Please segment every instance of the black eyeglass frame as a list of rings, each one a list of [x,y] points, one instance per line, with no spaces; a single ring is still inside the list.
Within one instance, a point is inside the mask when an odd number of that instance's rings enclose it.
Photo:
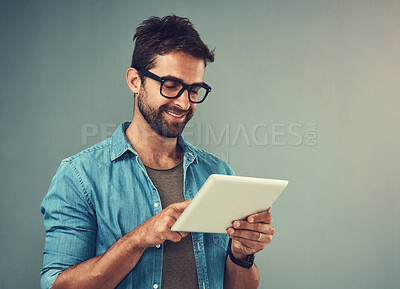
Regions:
[[[188,92],[188,98],[190,102],[195,103],[201,103],[205,100],[207,96],[211,91],[211,87],[205,83],[190,85],[186,84],[179,80],[172,78],[165,77],[160,77],[153,73],[145,69],[135,68],[137,70],[145,76],[157,81],[161,83],[160,88],[160,94],[165,97],[169,99],[173,99],[177,98],[182,95],[182,94],[186,89]],[[162,93],[162,89],[165,81],[174,81],[179,83],[182,85],[182,89],[180,90],[176,96],[172,97],[167,96]],[[192,101],[190,97],[190,91],[192,87],[197,87],[199,86],[205,89],[206,89],[206,93],[201,101]]]

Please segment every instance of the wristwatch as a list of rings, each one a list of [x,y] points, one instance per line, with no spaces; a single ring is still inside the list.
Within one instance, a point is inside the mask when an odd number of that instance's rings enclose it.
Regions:
[[[227,252],[232,262],[237,265],[247,269],[251,268],[254,262],[255,257],[254,253],[250,255],[247,255],[247,259],[246,262],[245,262],[234,257],[233,252],[232,254],[231,247],[232,240],[230,237],[229,242]]]

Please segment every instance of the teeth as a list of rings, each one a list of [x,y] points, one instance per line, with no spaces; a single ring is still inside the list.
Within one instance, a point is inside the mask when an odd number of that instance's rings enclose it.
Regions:
[[[181,117],[184,115],[178,115],[171,112],[167,111],[167,113],[173,116],[177,117]]]

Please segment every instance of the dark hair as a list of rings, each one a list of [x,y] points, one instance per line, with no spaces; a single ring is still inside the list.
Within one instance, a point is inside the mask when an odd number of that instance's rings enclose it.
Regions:
[[[173,51],[180,51],[188,54],[196,58],[203,59],[205,64],[214,61],[214,50],[210,51],[206,44],[202,41],[199,35],[188,18],[185,18],[174,15],[170,15],[162,18],[153,16],[144,21],[137,27],[136,32],[133,38],[135,45],[132,57],[131,67],[145,69],[149,70],[154,67],[154,62],[157,55],[163,55]]]

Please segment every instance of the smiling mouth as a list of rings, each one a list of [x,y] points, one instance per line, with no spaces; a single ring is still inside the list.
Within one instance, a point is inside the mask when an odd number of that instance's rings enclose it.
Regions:
[[[169,111],[165,111],[166,113],[176,118],[182,118],[187,114],[177,114]]]

